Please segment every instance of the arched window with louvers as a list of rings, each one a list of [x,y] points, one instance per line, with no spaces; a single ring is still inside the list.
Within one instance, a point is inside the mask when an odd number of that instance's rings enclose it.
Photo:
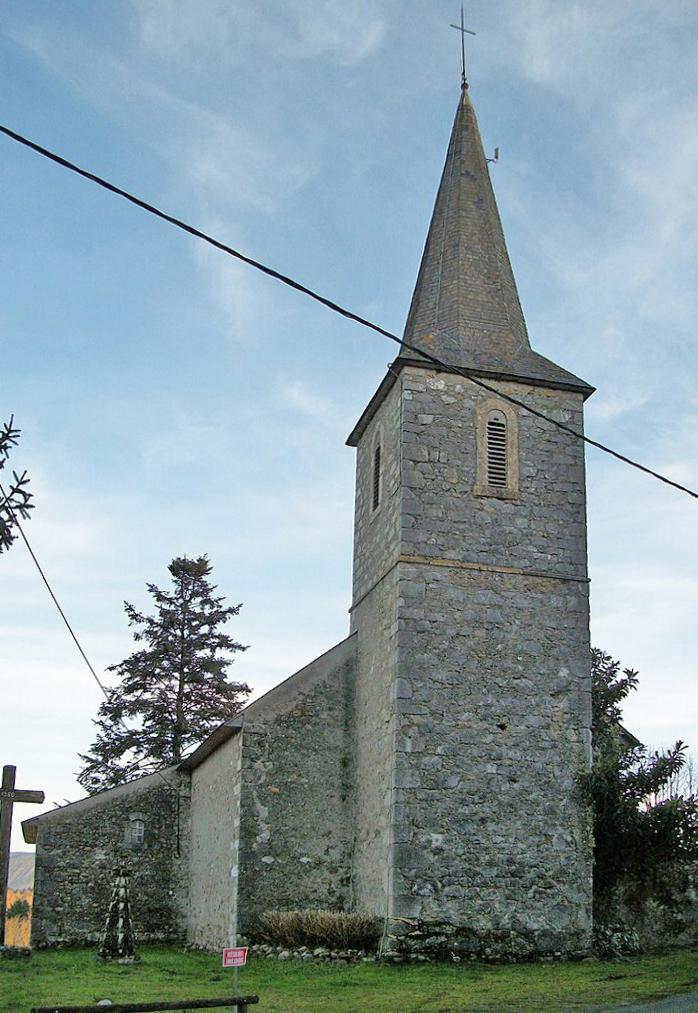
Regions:
[[[480,404],[476,411],[477,475],[474,491],[476,495],[512,499],[518,498],[519,489],[518,438],[518,420],[515,410],[509,403],[492,398]]]
[[[498,488],[506,488],[507,484],[508,461],[507,448],[507,422],[505,414],[497,409],[488,413],[486,424],[486,452],[487,456],[486,467],[488,485]]]

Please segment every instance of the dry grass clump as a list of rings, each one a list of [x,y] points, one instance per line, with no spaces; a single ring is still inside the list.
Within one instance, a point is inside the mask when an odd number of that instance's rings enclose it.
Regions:
[[[8,890],[7,899],[7,917],[5,929],[5,944],[9,946],[26,947],[30,946],[31,922],[31,908],[33,896],[32,891],[18,891]]]
[[[380,926],[377,917],[366,913],[325,910],[304,909],[285,911],[266,911],[259,918],[261,931],[269,942],[290,947],[326,947],[330,949],[374,949],[380,936]]]

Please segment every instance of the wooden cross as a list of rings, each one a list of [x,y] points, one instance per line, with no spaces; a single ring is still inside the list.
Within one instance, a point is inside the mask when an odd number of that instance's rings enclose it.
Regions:
[[[21,802],[40,804],[44,802],[45,796],[43,791],[21,790],[15,788],[16,767],[11,765],[3,766],[2,782],[0,788],[0,946],[4,943],[10,851],[10,842],[13,807],[14,803]]]
[[[463,6],[461,3],[460,18],[460,25],[452,24],[449,26],[461,32],[461,56],[462,84],[464,88],[467,82],[466,71],[465,33],[475,36],[475,32],[469,29],[465,28],[464,21],[464,11]]]

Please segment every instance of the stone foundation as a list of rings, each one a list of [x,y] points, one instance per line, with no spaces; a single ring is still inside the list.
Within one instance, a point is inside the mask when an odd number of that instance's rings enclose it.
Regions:
[[[533,932],[522,929],[478,930],[442,922],[425,922],[417,920],[396,919],[391,921],[383,956],[413,959],[422,958],[459,962],[463,960],[502,962],[513,962],[535,960],[549,961],[554,960],[579,959],[588,956],[589,951],[581,937],[579,948],[570,947],[568,936],[556,936],[554,932],[544,930]]]

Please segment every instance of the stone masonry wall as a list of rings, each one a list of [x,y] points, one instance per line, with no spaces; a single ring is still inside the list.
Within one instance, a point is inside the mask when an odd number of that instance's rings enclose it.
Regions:
[[[583,951],[589,943],[591,889],[589,828],[576,791],[577,776],[586,769],[588,706],[582,658],[574,656],[569,644],[584,638],[587,627],[586,586],[504,574],[485,574],[431,567],[403,567],[402,579],[415,613],[422,609],[430,620],[406,619],[400,633],[401,672],[397,750],[395,916],[462,926],[468,945],[527,952]],[[433,626],[429,636],[415,627],[426,620]]]
[[[188,943],[204,949],[216,949],[230,944],[231,928],[237,897],[240,774],[242,734],[238,733],[219,747],[203,764],[192,771],[190,875]]]
[[[32,946],[97,943],[103,931],[113,884],[115,866],[122,860],[131,871],[130,886],[131,905],[137,942],[185,939],[186,895],[188,886],[189,778],[170,770],[163,772],[170,786],[154,774],[39,817],[36,857],[32,930]],[[127,830],[134,813],[145,820],[145,835],[142,847],[127,844]]]
[[[517,408],[520,475],[518,499],[512,501],[472,495],[476,480],[475,407],[492,396],[460,377],[410,368],[403,371],[403,479],[401,553],[431,558],[443,558],[586,579],[586,551],[585,480],[583,443]],[[583,430],[582,395],[522,384],[487,381],[491,384],[572,428]]]
[[[401,460],[400,441],[401,406],[400,389],[397,384],[389,393],[361,438],[357,449],[352,627],[357,633],[358,658],[353,717],[355,820],[351,907],[383,916],[387,914],[392,868],[391,852],[392,838],[391,812],[394,770],[394,697],[397,662],[397,561],[400,549]],[[381,444],[381,503],[375,511],[372,506],[374,446],[379,437]]]
[[[357,448],[352,603],[353,609],[396,561],[400,548],[400,521],[401,463],[400,442],[401,400],[398,384],[388,394],[380,410],[366,429]],[[374,450],[377,440],[381,446],[381,494],[378,509],[373,509],[373,482]],[[352,614],[352,630],[357,628],[356,617]]]
[[[254,933],[256,918],[263,910],[314,907],[346,909],[349,902],[351,835],[351,756],[348,711],[356,664],[356,639],[351,636],[266,696],[250,705],[244,713],[240,809],[240,871],[238,905],[241,932]]]
[[[393,567],[382,581],[356,608],[353,616],[358,628],[358,672],[355,690],[353,723],[354,733],[354,788],[355,806],[352,908],[383,916],[387,915],[392,871],[392,797],[393,793],[395,718],[394,698],[397,667],[397,567]]]
[[[449,944],[466,952],[522,955],[545,952],[582,952],[589,946],[591,922],[591,840],[588,814],[576,790],[576,777],[590,762],[590,682],[583,445],[518,409],[520,492],[516,500],[473,495],[476,478],[475,405],[485,394],[460,377],[407,368],[403,373],[403,470],[402,561],[399,568],[398,643],[399,671],[393,915],[457,929]],[[503,382],[498,386],[573,426],[581,429],[581,396]]]

